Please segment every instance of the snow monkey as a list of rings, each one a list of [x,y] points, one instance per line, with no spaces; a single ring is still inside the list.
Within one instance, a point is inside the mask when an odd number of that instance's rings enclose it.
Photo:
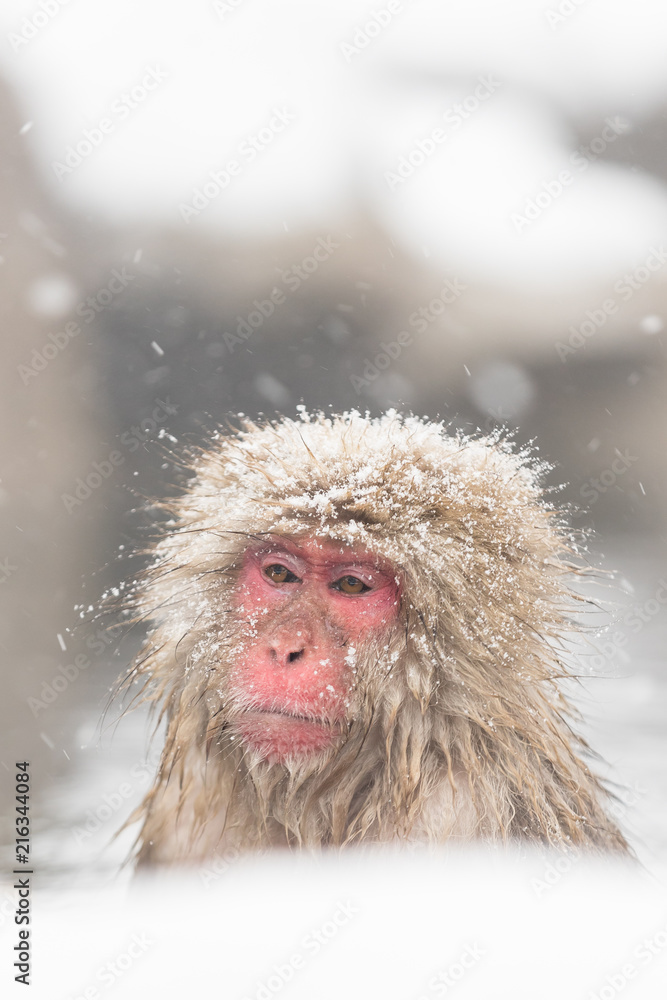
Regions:
[[[237,432],[213,434],[207,446],[190,455],[194,476],[182,497],[163,504],[170,517],[131,601],[137,616],[152,623],[147,644],[126,679],[138,681],[166,724],[166,739],[155,783],[138,811],[143,822],[138,841],[139,864],[200,863],[224,851],[406,841],[515,840],[625,851],[627,842],[605,811],[606,790],[584,761],[588,746],[570,729],[571,708],[558,683],[569,675],[561,653],[575,599],[567,584],[574,544],[556,511],[544,500],[539,482],[544,467],[497,436],[475,439],[452,435],[439,423],[389,412],[382,416],[308,414],[303,407],[298,418],[256,423],[243,419]]]

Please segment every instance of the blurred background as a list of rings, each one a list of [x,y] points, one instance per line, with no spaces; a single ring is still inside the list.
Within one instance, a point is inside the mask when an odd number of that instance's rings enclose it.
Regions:
[[[114,709],[100,722],[109,691],[133,650],[89,623],[102,595],[134,570],[124,558],[140,539],[144,498],[171,493],[182,479],[164,447],[201,441],[206,429],[234,414],[295,414],[295,407],[415,411],[470,432],[505,427],[554,465],[548,481],[580,530],[594,530],[590,560],[616,574],[594,593],[606,603],[588,621],[602,629],[596,649],[581,653],[576,668],[589,679],[579,695],[589,737],[608,761],[602,772],[618,784],[617,815],[645,863],[667,858],[667,678],[664,659],[667,599],[665,323],[667,319],[667,12],[658,0],[573,0],[314,2],[129,0],[4,0],[0,12],[0,270],[4,356],[0,405],[2,447],[0,566],[2,677],[0,758],[11,775],[15,759],[31,759],[43,864],[62,874],[88,863],[114,870],[132,838],[101,854],[110,836],[147,789],[159,744],[146,750],[146,722],[139,713],[114,729]]]

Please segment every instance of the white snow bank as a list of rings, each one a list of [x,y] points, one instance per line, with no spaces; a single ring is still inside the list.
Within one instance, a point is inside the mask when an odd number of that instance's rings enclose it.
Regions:
[[[667,911],[663,889],[653,877],[619,863],[586,861],[566,856],[506,856],[489,851],[428,853],[420,850],[405,854],[381,852],[312,858],[278,853],[256,860],[222,861],[219,874],[212,869],[177,877],[162,875],[135,885],[56,897],[39,891],[34,898],[34,970],[31,1000],[122,998],[219,998],[223,1000],[298,1000],[432,999],[443,996],[543,1000],[663,998],[667,972]],[[2,928],[5,957],[17,929],[7,921]]]

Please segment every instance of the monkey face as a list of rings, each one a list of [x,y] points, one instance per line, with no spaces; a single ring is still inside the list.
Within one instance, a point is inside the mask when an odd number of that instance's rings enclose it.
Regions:
[[[235,610],[244,624],[244,643],[230,674],[230,690],[237,707],[235,730],[243,743],[271,762],[303,757],[325,751],[343,734],[349,701],[355,680],[354,664],[357,647],[397,618],[399,603],[399,580],[388,564],[379,562],[368,551],[316,539],[282,539],[248,549],[245,554],[235,597]]]

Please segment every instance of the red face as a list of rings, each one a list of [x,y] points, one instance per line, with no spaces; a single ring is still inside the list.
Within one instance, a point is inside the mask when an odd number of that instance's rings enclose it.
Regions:
[[[271,762],[299,758],[328,749],[340,734],[354,680],[355,649],[397,618],[400,589],[394,572],[366,551],[329,541],[280,539],[246,550],[235,601],[236,610],[249,624],[252,633],[229,677],[233,696],[242,708],[235,725],[241,740]]]

